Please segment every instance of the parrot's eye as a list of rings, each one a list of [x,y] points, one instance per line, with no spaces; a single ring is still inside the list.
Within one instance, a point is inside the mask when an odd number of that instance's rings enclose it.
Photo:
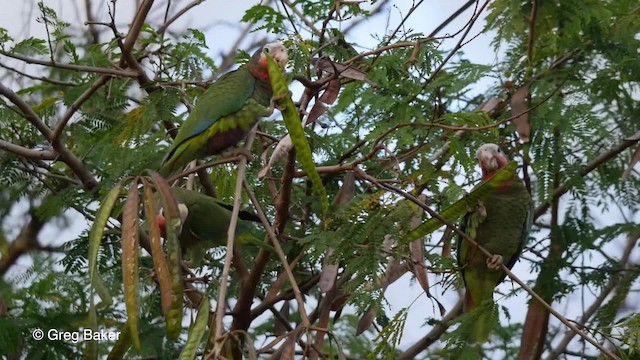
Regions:
[[[264,50],[264,52],[268,54],[269,52],[270,54],[270,48],[269,47],[265,47]]]

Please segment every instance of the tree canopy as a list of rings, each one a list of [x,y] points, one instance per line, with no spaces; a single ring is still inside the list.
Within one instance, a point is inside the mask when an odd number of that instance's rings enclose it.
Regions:
[[[208,49],[223,30],[176,25],[202,7],[202,0],[183,2],[143,0],[135,2],[135,11],[127,14],[124,3],[113,0],[102,5],[78,1],[74,21],[60,15],[49,1],[34,2],[28,20],[46,28],[45,36],[25,36],[0,27],[0,355],[9,359],[73,358],[332,359],[554,359],[637,358],[640,349],[639,306],[636,301],[639,267],[640,176],[635,165],[640,159],[640,9],[637,0],[467,1],[449,9],[439,25],[416,21],[417,16],[443,8],[426,1],[331,1],[291,0],[248,2],[231,47],[218,56]],[[514,163],[505,170],[520,174],[534,200],[534,226],[518,264],[498,288],[494,330],[487,344],[471,345],[464,340],[473,313],[462,314],[460,271],[454,259],[459,217],[501,183],[498,178],[472,191],[481,179],[474,156],[479,144],[496,142]],[[179,176],[164,180],[157,171],[173,137],[204,90],[265,43],[278,40],[288,48],[290,60],[283,77],[272,76],[277,110],[241,143],[250,155],[234,154],[203,158]],[[230,251],[224,246],[208,249],[203,263],[184,261],[177,238],[178,211],[168,187],[176,179],[175,186],[187,187],[231,204],[233,229],[240,209],[253,213],[261,222],[252,226],[252,240]],[[50,328],[58,332],[117,331],[120,337],[76,341],[48,336]],[[411,301],[399,308],[389,301],[389,286],[395,293],[418,289],[426,307]],[[468,50],[482,36],[491,36],[487,62],[478,63]],[[83,231],[62,244],[42,236],[46,227],[63,237],[71,223]],[[162,244],[155,224],[155,210],[163,205],[170,225]],[[44,330],[44,339],[38,339],[34,329]]]

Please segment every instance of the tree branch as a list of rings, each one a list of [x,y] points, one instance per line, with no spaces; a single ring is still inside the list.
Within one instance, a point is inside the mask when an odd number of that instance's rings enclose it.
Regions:
[[[640,141],[640,130],[633,135],[625,139],[618,145],[608,151],[603,153],[595,159],[585,165],[585,167],[578,173],[582,177],[587,175],[598,167],[619,154],[623,151]],[[553,193],[552,199],[542,203],[535,208],[534,214],[534,218],[537,218],[546,212],[554,199],[557,199],[566,193],[570,188],[570,182],[565,182],[555,189]]]
[[[124,77],[133,78],[137,77],[137,73],[125,70],[112,68],[104,68],[61,63],[30,58],[19,54],[15,54],[4,50],[0,50],[0,55],[2,55],[19,60],[29,64],[33,64],[75,71],[79,72],[100,74],[112,77]]]
[[[439,323],[433,326],[431,330],[422,338],[417,341],[410,347],[395,358],[398,360],[410,360],[416,358],[416,356],[440,338],[449,327],[452,320],[462,314],[462,308],[463,300],[461,297],[456,304],[442,319]]]
[[[10,142],[0,139],[0,150],[4,150],[27,158],[45,160],[56,160],[57,156],[54,152],[50,151],[29,149],[19,145],[14,144]]]
[[[0,94],[4,96],[21,110],[24,117],[38,129],[51,144],[54,150],[59,154],[60,158],[76,175],[88,190],[95,188],[98,184],[97,180],[91,174],[84,165],[81,160],[74,155],[60,140],[53,137],[54,132],[44,123],[31,107],[23,99],[10,89],[0,83]]]
[[[35,213],[35,211],[31,211],[31,220],[24,226],[19,234],[10,245],[6,254],[0,258],[0,278],[2,278],[6,272],[18,259],[23,254],[28,251],[40,248],[37,237],[45,223]]]
[[[584,324],[593,316],[616,286],[622,282],[621,278],[625,276],[636,276],[633,274],[618,274],[610,279],[604,287],[598,296],[577,321],[580,324]],[[627,235],[627,245],[624,250],[619,264],[626,269],[630,269],[633,267],[628,264],[631,253],[635,247],[640,237],[640,233]],[[546,360],[554,360],[561,354],[565,352],[567,347],[576,334],[572,330],[567,330],[564,336],[553,350],[549,354],[546,358]]]

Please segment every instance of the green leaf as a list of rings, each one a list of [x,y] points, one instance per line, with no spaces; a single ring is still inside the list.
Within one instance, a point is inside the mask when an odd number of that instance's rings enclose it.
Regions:
[[[290,135],[299,160],[303,168],[310,180],[315,193],[320,199],[322,206],[323,214],[327,213],[329,208],[329,204],[324,186],[313,161],[310,147],[306,139],[298,112],[291,98],[291,94],[282,75],[281,70],[277,63],[269,56],[267,58],[269,75],[274,93],[274,97],[280,98],[276,101],[282,107],[281,110],[285,124]]]
[[[201,303],[194,323],[189,332],[186,343],[183,348],[179,358],[181,360],[190,360],[195,359],[199,345],[202,340],[204,334],[207,327],[209,316],[210,306],[208,298],[202,297]]]
[[[134,348],[139,352],[141,348],[139,337],[139,329],[138,325],[139,315],[139,242],[138,228],[139,220],[139,205],[140,200],[137,180],[132,183],[123,211],[122,240],[122,266],[124,293],[126,310]]]
[[[35,55],[33,54],[43,55],[48,53],[48,48],[45,41],[41,39],[31,37],[18,43],[13,47],[12,52],[19,54],[28,55]]]
[[[100,207],[97,213],[89,235],[89,249],[88,260],[90,284],[93,286],[96,268],[97,256],[106,224],[110,216],[112,210],[120,194],[120,190],[122,189],[122,182],[118,182],[109,192],[102,202]]]
[[[283,28],[286,17],[270,6],[264,5],[255,5],[246,11],[241,21],[256,23],[263,22],[265,23],[252,30],[253,32],[265,29],[273,33],[278,34],[282,33]]]
[[[163,309],[165,313],[167,334],[170,338],[175,339],[178,337],[181,331],[181,323],[183,315],[183,301],[182,262],[181,247],[177,235],[178,229],[182,228],[180,215],[175,198],[168,182],[161,176],[157,172],[149,171],[153,183],[160,196],[162,206],[166,220],[166,231],[165,240],[167,255],[167,265],[169,276],[171,292],[162,295],[170,299],[163,299]],[[163,276],[163,281],[167,280]]]

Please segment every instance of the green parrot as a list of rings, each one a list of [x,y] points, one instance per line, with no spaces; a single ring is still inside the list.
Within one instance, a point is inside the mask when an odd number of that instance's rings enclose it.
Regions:
[[[182,227],[178,238],[182,247],[189,253],[188,257],[198,264],[205,250],[213,247],[226,246],[228,229],[231,220],[232,206],[221,202],[214,198],[196,191],[173,187],[172,190],[177,201],[180,214]],[[260,222],[259,216],[246,211],[239,211],[239,220],[236,227],[236,243],[241,244],[256,240],[251,233],[252,227],[251,222]],[[157,222],[163,237],[166,231],[166,220],[161,209],[157,216]]]
[[[192,160],[209,155],[219,154],[226,149],[234,146],[245,137],[248,132],[259,119],[271,113],[270,104],[273,94],[267,69],[267,53],[283,68],[288,63],[288,53],[286,48],[278,43],[270,43],[265,45],[252,56],[249,62],[224,75],[213,84],[199,97],[198,102],[180,128],[168,152],[163,160],[160,174],[166,177],[178,171]]]
[[[527,240],[532,223],[532,200],[522,180],[516,174],[512,179],[507,181],[481,202],[475,210],[466,214],[462,222],[461,229],[494,256],[488,258],[468,242],[461,238],[458,239],[457,250],[457,258],[466,290],[463,307],[465,313],[487,303],[493,304],[493,291],[502,282],[506,275],[501,266],[503,262],[510,270],[517,260]],[[483,182],[492,177],[495,172],[508,164],[508,160],[496,144],[483,144],[475,153],[482,171]],[[493,323],[491,319],[494,306],[489,309],[480,309],[480,313],[473,323],[469,339],[470,342],[481,343],[486,342]]]

